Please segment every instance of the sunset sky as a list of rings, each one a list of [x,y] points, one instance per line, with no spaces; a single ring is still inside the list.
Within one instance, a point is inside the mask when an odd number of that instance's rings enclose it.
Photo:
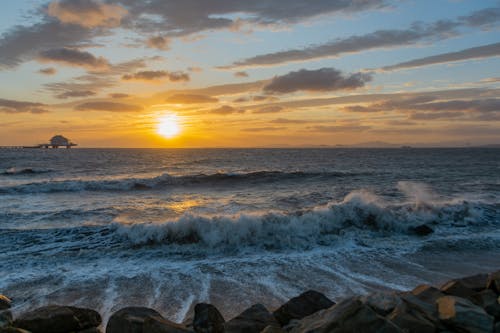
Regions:
[[[500,1],[476,0],[251,0],[150,0],[146,1],[126,0],[3,0],[0,4],[0,145],[28,145],[45,142],[54,134],[63,134],[84,147],[273,147],[332,146],[381,141],[395,144],[460,146],[461,145],[500,144]]]

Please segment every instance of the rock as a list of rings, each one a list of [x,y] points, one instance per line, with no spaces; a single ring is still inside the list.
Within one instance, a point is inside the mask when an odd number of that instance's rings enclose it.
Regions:
[[[466,298],[477,292],[484,290],[486,288],[488,280],[488,274],[479,274],[473,276],[457,279],[452,280],[446,283],[440,288],[445,294]]]
[[[493,290],[498,295],[500,295],[500,271],[497,271],[490,274],[489,273],[487,284],[487,288]]]
[[[498,322],[495,324],[494,333],[500,333],[500,322]]]
[[[363,303],[360,299],[355,297],[343,301],[328,309],[322,310],[302,319],[297,326],[292,329],[291,333],[303,333],[307,332],[312,333],[336,333],[359,332],[390,333],[399,333],[404,332],[394,324],[385,318],[379,315],[367,305]]]
[[[77,332],[80,333],[102,333],[102,332],[99,328],[93,327],[94,328],[90,328]]]
[[[469,299],[471,301],[482,308],[489,314],[496,318],[497,320],[500,319],[500,305],[498,301],[498,297],[494,291],[489,289],[487,289],[470,296]]]
[[[6,327],[4,328],[0,328],[0,333],[32,333],[30,332],[19,328],[11,327]]]
[[[313,290],[309,290],[291,299],[277,309],[273,312],[274,316],[281,325],[284,326],[292,319],[301,319],[320,310],[328,308],[336,304],[322,294]]]
[[[4,295],[0,294],[0,310],[4,310],[12,308],[11,307],[11,303],[12,303],[10,299]]]
[[[225,320],[216,307],[210,304],[204,303],[200,303],[195,306],[194,310],[194,314],[193,327],[196,333],[223,333]]]
[[[431,320],[426,313],[421,311],[419,308],[414,306],[410,303],[406,301],[402,301],[387,318],[388,319],[399,327],[409,333],[433,333],[437,331],[435,321]]]
[[[385,316],[390,313],[401,303],[401,299],[397,294],[393,293],[376,292],[366,296],[361,297],[361,301],[365,304],[369,306],[376,312],[381,316]]]
[[[260,304],[256,304],[244,311],[239,315],[224,324],[224,329],[226,333],[260,333],[265,327],[270,326],[279,326],[279,324],[274,317],[264,306]]]
[[[162,318],[162,316],[156,311],[152,309],[143,307],[126,307],[114,313],[110,318],[107,324],[106,329],[106,333],[143,333],[144,321],[149,317],[157,317]]]
[[[286,333],[286,331],[282,328],[278,326],[271,326],[271,325],[266,327],[260,332],[263,333]]]
[[[2,310],[4,311],[0,311],[0,328],[6,327],[10,325],[11,325],[13,319],[12,316],[12,312],[11,314],[10,310]]]
[[[25,329],[33,333],[64,333],[83,330],[88,328],[97,327],[101,324],[102,320],[100,315],[95,310],[66,306],[49,305],[49,306],[42,307],[26,313],[22,315],[14,321],[13,326],[20,328]]]
[[[426,236],[434,232],[434,231],[432,228],[425,224],[420,225],[415,227],[410,227],[409,230],[412,233],[419,236]]]
[[[143,330],[140,332],[155,333],[182,333],[193,332],[184,326],[167,320],[160,316],[151,316],[144,319]]]
[[[425,285],[420,285],[415,288],[411,291],[412,296],[413,295],[424,302],[426,302],[434,305],[437,299],[446,295],[440,290],[432,286],[424,284]]]
[[[494,318],[487,314],[485,310],[468,300],[454,296],[445,296],[438,299],[437,301],[439,317],[445,324],[456,330],[461,332],[480,333],[492,332],[494,327]]]

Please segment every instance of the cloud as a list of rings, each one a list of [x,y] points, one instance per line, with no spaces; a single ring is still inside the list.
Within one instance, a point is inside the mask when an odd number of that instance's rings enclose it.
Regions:
[[[282,112],[285,108],[281,106],[276,105],[272,105],[270,106],[266,106],[252,111],[252,113],[256,114],[271,113],[275,113]]]
[[[38,54],[37,60],[41,62],[54,62],[70,66],[82,67],[86,68],[90,70],[104,70],[109,68],[110,64],[105,58],[101,57],[96,57],[90,53],[85,51],[81,51],[76,49],[64,48],[60,48],[56,49],[52,49],[43,51]]]
[[[129,104],[110,102],[102,101],[104,102],[90,102],[81,104],[74,107],[75,110],[80,111],[99,111],[120,112],[138,112],[144,110],[141,106]]]
[[[307,129],[312,130],[316,132],[325,132],[329,133],[342,132],[348,132],[355,131],[355,132],[368,130],[372,127],[368,126],[360,125],[335,125],[329,126],[320,125],[316,126],[312,126]]]
[[[118,5],[105,4],[99,1],[89,0],[63,0],[59,1],[54,1],[49,4],[47,11],[48,15],[55,17],[62,23],[73,24],[79,25],[87,28],[100,27],[116,27],[120,25],[122,19],[127,13],[126,9]]]
[[[245,78],[249,76],[247,72],[243,71],[237,71],[239,72],[235,72],[234,75],[236,77]]]
[[[157,49],[162,50],[169,50],[170,46],[170,41],[169,39],[162,36],[154,36],[147,39],[146,44],[148,47]]]
[[[129,97],[129,94],[121,93],[110,93],[109,96],[114,99],[120,99]]]
[[[279,124],[304,124],[309,122],[311,121],[300,119],[294,119],[280,118],[276,118],[278,119],[271,120],[270,123]]]
[[[383,67],[382,70],[387,71],[427,66],[437,64],[469,60],[472,59],[478,59],[490,57],[500,56],[500,43],[495,43],[493,44],[470,48],[455,52],[451,52],[427,57],[420,58],[404,62],[389,66]]]
[[[179,71],[175,72],[161,71],[142,71],[132,74],[126,74],[122,76],[122,79],[126,81],[156,81],[166,79],[172,82],[186,82],[190,80],[189,74]]]
[[[47,68],[43,68],[38,71],[38,73],[46,75],[53,75],[57,73],[57,70],[55,68],[49,67]]]
[[[278,65],[293,62],[299,62],[324,58],[331,58],[338,57],[344,54],[360,52],[375,49],[397,47],[414,44],[420,41],[428,41],[438,39],[440,40],[461,34],[457,29],[464,26],[475,27],[479,27],[496,24],[500,17],[500,8],[493,8],[486,10],[476,11],[467,16],[463,16],[455,20],[442,20],[427,24],[416,22],[406,29],[390,29],[380,30],[362,35],[354,35],[346,38],[334,40],[328,42],[299,49],[293,49],[259,55],[235,62],[230,65],[217,67],[221,69],[231,69],[244,67],[267,66]]]
[[[99,75],[93,74],[88,74],[76,77],[68,81],[59,82],[55,82],[44,84],[44,89],[52,93],[56,96],[67,93],[78,91],[89,91],[98,92],[103,89],[112,87],[117,84],[116,80],[107,76],[103,73]]]
[[[24,101],[20,101],[5,99],[0,99],[0,112],[7,113],[30,113],[35,114],[48,113],[49,111],[45,109],[46,105],[41,103],[28,102]]]
[[[225,115],[237,113],[244,113],[245,111],[246,110],[238,109],[228,105],[223,105],[223,106],[210,110],[209,113],[223,115]]]
[[[351,90],[363,87],[365,83],[371,80],[371,75],[367,73],[356,73],[345,76],[339,71],[333,68],[322,68],[317,70],[308,70],[304,69],[286,74],[282,76],[276,76],[269,84],[264,87],[264,91],[268,93],[289,93],[299,91],[314,91],[319,92],[324,91]]]
[[[177,94],[170,96],[165,100],[167,103],[176,104],[183,104],[214,103],[218,102],[218,99],[210,96],[205,95],[189,94]]]
[[[63,99],[71,98],[75,98],[88,97],[96,95],[96,92],[89,90],[78,90],[74,91],[67,91],[57,95],[56,94],[56,98]]]
[[[242,129],[242,131],[251,132],[257,132],[272,131],[276,131],[288,129],[285,127],[254,127],[252,128],[246,128]]]
[[[204,70],[200,67],[196,66],[190,66],[192,67],[188,67],[187,69],[189,72],[198,73],[203,71]]]

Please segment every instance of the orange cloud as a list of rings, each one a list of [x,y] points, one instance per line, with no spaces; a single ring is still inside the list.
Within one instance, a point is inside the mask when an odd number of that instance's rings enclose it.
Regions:
[[[56,18],[63,23],[77,24],[78,25],[89,28],[98,27],[115,27],[120,25],[122,19],[128,12],[126,9],[118,5],[111,5],[92,0],[78,1],[61,0],[63,1],[54,1],[49,4],[48,9],[48,14]]]

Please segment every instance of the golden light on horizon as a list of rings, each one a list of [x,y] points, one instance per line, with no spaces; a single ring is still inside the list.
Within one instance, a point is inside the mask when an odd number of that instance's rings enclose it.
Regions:
[[[179,123],[179,119],[177,115],[175,114],[167,114],[158,118],[157,133],[162,136],[166,138],[172,138],[178,135],[181,131],[181,127]]]

